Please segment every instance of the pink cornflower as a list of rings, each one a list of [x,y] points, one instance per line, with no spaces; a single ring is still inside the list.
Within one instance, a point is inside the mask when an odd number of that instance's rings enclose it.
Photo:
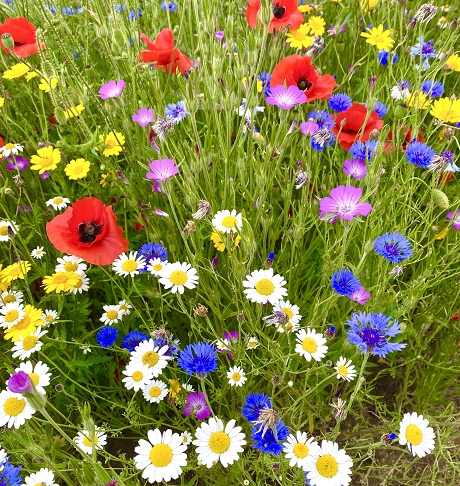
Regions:
[[[359,289],[352,293],[349,297],[352,300],[362,305],[365,305],[367,301],[371,296],[370,292],[366,291],[364,286],[360,286]]]
[[[179,170],[177,166],[175,166],[175,161],[171,159],[164,159],[160,160],[155,160],[150,163],[149,166],[152,171],[146,174],[147,179],[152,179],[158,182],[163,182],[169,180],[173,176],[178,173]]]
[[[140,127],[144,127],[155,121],[154,113],[152,109],[142,108],[137,111],[137,113],[132,115],[132,121],[138,123]]]
[[[332,215],[345,220],[353,220],[354,217],[358,215],[367,216],[372,209],[371,203],[360,203],[359,201],[362,195],[362,189],[351,186],[345,186],[341,185],[330,191],[330,197],[325,197],[320,200],[320,218],[322,213],[328,213],[328,215]]]
[[[351,176],[356,179],[361,179],[366,176],[368,172],[366,164],[364,160],[360,158],[356,158],[352,159],[348,159],[344,161],[344,167],[343,172],[346,174]]]
[[[123,90],[125,84],[124,80],[115,81],[111,80],[100,88],[99,92],[101,99],[116,98],[120,96]]]
[[[297,104],[302,104],[307,100],[307,96],[295,85],[289,86],[286,91],[283,85],[278,85],[271,89],[271,96],[266,97],[266,101],[268,104],[275,105],[283,109],[290,109]]]
[[[192,392],[187,397],[187,402],[183,409],[183,413],[187,416],[196,415],[197,420],[203,420],[207,418],[211,413],[210,407],[207,405],[207,401],[205,396],[203,392],[198,393]]]

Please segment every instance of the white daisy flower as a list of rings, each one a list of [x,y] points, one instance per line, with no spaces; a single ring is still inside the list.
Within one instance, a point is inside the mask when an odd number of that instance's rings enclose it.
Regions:
[[[33,352],[39,351],[44,344],[38,339],[49,331],[41,331],[41,325],[35,330],[35,332],[26,337],[20,336],[19,341],[14,342],[14,347],[10,350],[13,352],[12,357],[14,358],[18,357],[21,361],[22,360],[29,358]]]
[[[17,222],[5,220],[0,222],[0,241],[7,241],[9,240],[11,235],[16,235],[19,231],[19,226],[15,223]]]
[[[141,389],[144,389],[147,384],[152,380],[153,376],[153,372],[148,365],[144,365],[137,363],[133,363],[130,361],[126,367],[122,372],[126,376],[122,381],[125,385],[128,390],[132,389],[136,392]]]
[[[444,17],[440,17],[437,23],[437,24],[441,29],[445,29],[448,25],[448,20],[447,18],[443,16]]]
[[[25,315],[25,309],[23,303],[14,302],[10,302],[0,308],[0,326],[4,328],[10,328],[22,320]]]
[[[43,247],[38,246],[38,247],[33,250],[32,249],[31,256],[36,259],[40,259],[47,253],[43,251],[44,247],[42,246]]]
[[[85,430],[79,431],[77,435],[74,439],[75,443],[85,452],[88,454],[92,454],[92,444],[94,439],[94,446],[96,450],[102,450],[103,446],[107,444],[107,436],[104,431],[104,430],[97,426],[95,426],[95,434],[94,438],[89,436],[89,432]]]
[[[1,153],[3,157],[9,157],[12,155],[17,155],[21,152],[22,152],[24,148],[22,145],[13,143],[7,143],[5,146],[0,148],[0,153]]]
[[[410,90],[407,88],[403,88],[403,89],[398,85],[392,87],[391,92],[391,97],[396,100],[403,100],[407,99],[410,95]]]
[[[428,420],[423,418],[423,415],[418,415],[415,411],[412,414],[408,413],[405,414],[400,424],[399,441],[400,445],[408,445],[408,449],[414,456],[423,457],[434,449],[435,445],[435,433],[433,432],[433,428],[428,426]]]
[[[119,310],[119,306],[117,305],[104,305],[103,308],[105,312],[101,315],[100,321],[105,324],[110,325],[114,324],[122,320],[124,314],[123,312]]]
[[[150,261],[147,267],[147,271],[151,274],[158,277],[160,274],[160,272],[168,262],[167,260],[164,261],[159,258],[155,258],[151,260]]]
[[[168,389],[166,385],[162,381],[158,380],[151,380],[145,387],[143,393],[145,399],[149,402],[154,403],[158,403],[163,400],[168,393]]]
[[[215,344],[218,350],[223,352],[230,351],[229,347],[229,343],[228,339],[224,338],[216,341],[215,340]]]
[[[247,298],[253,302],[264,304],[268,301],[273,305],[287,295],[287,290],[283,286],[287,283],[281,275],[274,275],[273,269],[271,268],[266,270],[256,270],[246,277],[242,284],[246,288],[244,292]]]
[[[80,280],[76,283],[74,288],[69,290],[69,293],[71,293],[75,295],[78,293],[82,294],[84,290],[85,291],[88,291],[89,287],[89,279],[86,274],[86,273],[82,272],[78,272],[75,274],[80,276]]]
[[[225,428],[221,419],[210,417],[208,423],[203,422],[200,427],[196,429],[195,434],[196,439],[192,443],[197,446],[196,451],[198,455],[198,459],[209,468],[219,461],[225,468],[229,465],[238,460],[238,453],[243,452],[243,446],[246,442],[244,433],[241,433],[242,428],[239,426],[235,427],[236,421],[233,419],[229,421]]]
[[[232,386],[243,386],[243,385],[247,380],[244,370],[240,367],[235,366],[231,368],[230,368],[228,372],[227,373],[227,377],[229,380],[229,384]]]
[[[287,441],[283,443],[283,450],[286,454],[286,459],[290,460],[289,464],[291,467],[296,466],[305,470],[309,458],[314,454],[318,454],[320,451],[319,445],[314,440],[312,436],[308,441],[306,432],[297,431],[296,436],[291,434],[287,437]]]
[[[84,345],[80,346],[80,349],[83,350],[83,354],[85,354],[86,356],[87,353],[92,351],[89,345]]]
[[[255,337],[250,337],[247,343],[247,349],[254,349],[258,347],[260,345]]]
[[[14,302],[21,303],[23,300],[23,292],[17,291],[8,290],[3,292],[0,295],[0,303],[3,303],[3,305]]]
[[[212,226],[217,230],[223,233],[237,232],[242,229],[242,213],[237,213],[236,209],[231,211],[228,210],[217,211],[212,220]]]
[[[292,304],[288,301],[280,301],[275,303],[273,307],[273,313],[278,312],[285,313],[289,320],[285,323],[276,322],[276,328],[278,332],[282,333],[286,331],[296,332],[300,327],[300,321],[302,317],[299,313],[299,306]]]
[[[295,350],[309,362],[313,359],[316,361],[320,361],[325,355],[328,349],[324,344],[326,340],[321,333],[318,333],[313,329],[308,328],[306,332],[303,328],[296,334],[296,338],[297,342]]]
[[[351,364],[351,360],[347,361],[345,357],[340,357],[336,364],[335,368],[337,372],[337,379],[343,379],[347,381],[352,381],[357,375],[355,368],[355,366]]]
[[[6,451],[2,448],[0,448],[0,472],[4,469],[3,462],[7,456],[7,455]]]
[[[35,412],[35,410],[21,394],[11,392],[7,389],[2,391],[0,394],[0,427],[5,426],[9,428],[18,428],[25,423],[26,420],[30,419]]]
[[[130,363],[139,366],[147,366],[150,370],[155,378],[159,376],[167,365],[170,357],[165,355],[169,348],[168,345],[161,347],[155,345],[153,338],[148,340],[145,340],[138,344],[135,349],[131,353]]]
[[[188,392],[191,393],[195,391],[192,385],[188,384],[182,384],[181,387]]]
[[[184,432],[180,434],[180,436],[182,439],[182,443],[188,446],[190,444],[191,444],[193,437],[191,433],[187,431],[184,431]]]
[[[41,321],[42,320],[44,324],[42,325],[49,325],[55,323],[59,318],[58,312],[54,310],[45,309],[42,315]]]
[[[136,455],[134,458],[137,469],[143,470],[142,477],[151,483],[164,481],[168,482],[172,479],[177,479],[182,472],[182,467],[187,466],[187,457],[184,451],[188,448],[183,442],[182,438],[177,433],[173,433],[171,429],[167,429],[163,434],[159,429],[148,430],[148,441],[140,439],[139,444],[135,449]]]
[[[57,197],[47,200],[45,203],[47,206],[52,207],[56,210],[65,209],[70,202],[70,199],[58,196]]]
[[[177,291],[181,294],[185,293],[183,288],[192,289],[196,287],[199,279],[196,269],[192,268],[190,264],[177,262],[175,263],[167,263],[159,273],[159,282],[167,289],[171,288],[171,293],[176,293]]]
[[[72,255],[66,255],[61,258],[58,258],[57,261],[58,263],[55,268],[55,272],[73,272],[81,275],[87,269],[87,265],[82,258],[77,257]]]
[[[46,468],[41,468],[37,473],[33,473],[24,479],[25,483],[23,486],[36,486],[37,484],[40,486],[58,486],[54,481],[54,473]]]
[[[129,256],[125,253],[121,254],[118,259],[113,262],[112,267],[113,271],[118,275],[125,277],[128,275],[134,276],[140,273],[139,271],[145,266],[145,259],[141,256],[138,257],[138,252],[129,252]]]
[[[22,371],[28,374],[30,379],[34,384],[38,392],[42,394],[46,393],[43,387],[48,386],[50,383],[51,373],[49,373],[49,367],[45,364],[40,361],[36,363],[34,367],[31,361],[27,361],[20,364],[18,368],[16,368],[15,372]]]
[[[118,304],[119,311],[123,312],[125,315],[129,315],[131,311],[129,310],[132,309],[132,305],[131,305],[125,300],[121,300]]]

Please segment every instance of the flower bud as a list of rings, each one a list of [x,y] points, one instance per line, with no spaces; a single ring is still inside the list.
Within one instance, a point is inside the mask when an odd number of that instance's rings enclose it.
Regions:
[[[123,34],[120,29],[115,29],[113,33],[115,43],[120,47],[124,47],[125,43],[124,37]]]
[[[450,204],[448,198],[445,193],[438,189],[433,189],[432,195],[433,199],[433,202],[440,208],[444,210],[449,208]]]
[[[337,41],[336,45],[337,51],[338,53],[342,53],[344,50],[345,46],[344,41]]]
[[[64,125],[67,123],[67,119],[63,110],[60,106],[56,106],[54,112],[56,119],[60,125]]]
[[[370,132],[369,136],[369,140],[377,140],[379,137],[379,131],[376,129],[374,129]]]
[[[1,35],[1,41],[5,48],[6,48],[11,51],[15,51],[14,50],[15,45],[14,40],[10,33],[5,33]]]
[[[450,23],[449,27],[451,32],[455,32],[457,30],[458,24],[458,19],[456,18]]]
[[[407,115],[406,114],[407,109],[407,105],[403,104],[399,104],[396,108],[394,112],[394,115],[396,119],[398,119],[402,118]]]

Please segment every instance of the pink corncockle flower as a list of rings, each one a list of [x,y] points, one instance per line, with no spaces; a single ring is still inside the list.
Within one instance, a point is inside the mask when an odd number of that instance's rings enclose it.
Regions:
[[[221,42],[223,40],[224,36],[224,31],[218,31],[214,33],[215,37],[216,37],[217,41]]]
[[[165,218],[169,217],[169,214],[159,209],[156,209],[154,212],[154,214],[159,216],[161,217],[165,217]]]
[[[307,96],[295,85],[289,86],[286,91],[283,85],[278,85],[271,89],[271,96],[266,97],[266,101],[268,104],[275,105],[283,109],[290,109],[297,104],[302,104],[307,100]]]
[[[229,352],[231,348],[227,348],[237,342],[239,338],[239,333],[236,331],[231,331],[230,333],[226,332],[223,336],[223,340],[222,341],[218,341],[218,352]],[[233,359],[233,355],[230,353],[228,354],[229,358]]]
[[[173,176],[178,173],[179,170],[177,166],[175,166],[175,161],[171,159],[164,159],[160,160],[155,160],[150,163],[149,166],[152,171],[146,174],[147,179],[152,179],[158,182],[164,182],[168,180]]]
[[[460,229],[460,210],[457,210],[455,217],[453,221],[453,228],[456,229]],[[451,211],[446,214],[446,218],[450,220],[451,219],[454,217],[454,213],[455,212]]]
[[[309,120],[309,121],[301,123],[300,126],[301,131],[304,136],[310,135],[314,135],[319,131],[319,127],[315,122],[314,120]]]
[[[125,84],[124,80],[115,81],[111,80],[100,88],[99,92],[101,99],[116,98],[120,96],[123,90]]]
[[[356,158],[352,159],[348,159],[344,161],[344,167],[343,172],[346,174],[351,176],[356,179],[361,179],[366,176],[368,172],[366,164],[364,160],[360,158]]]
[[[362,195],[362,189],[351,186],[345,186],[341,185],[330,191],[330,197],[325,197],[320,200],[320,218],[322,213],[328,213],[342,219],[351,221],[357,215],[367,216],[372,209],[371,203],[360,203],[359,201]]]
[[[137,111],[137,113],[132,115],[132,121],[138,123],[140,127],[144,127],[155,121],[154,113],[152,109],[142,108]]]
[[[183,409],[183,413],[187,416],[195,415],[198,420],[203,420],[210,416],[211,412],[210,408],[207,404],[206,398],[203,392],[198,393],[192,392],[187,397],[187,402]]]
[[[365,305],[367,301],[371,296],[370,292],[366,291],[364,286],[360,286],[359,289],[352,293],[349,297],[352,300],[362,305]]]
[[[29,159],[23,158],[19,156],[15,156],[13,163],[7,163],[9,164],[5,167],[10,170],[17,170],[21,171],[26,169],[29,162]]]

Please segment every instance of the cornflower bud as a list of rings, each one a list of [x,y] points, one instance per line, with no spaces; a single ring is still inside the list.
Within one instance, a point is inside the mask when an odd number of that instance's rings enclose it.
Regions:
[[[419,9],[416,14],[416,18],[422,23],[426,23],[431,20],[435,16],[439,9],[439,8],[430,3],[427,3],[422,5]]]

